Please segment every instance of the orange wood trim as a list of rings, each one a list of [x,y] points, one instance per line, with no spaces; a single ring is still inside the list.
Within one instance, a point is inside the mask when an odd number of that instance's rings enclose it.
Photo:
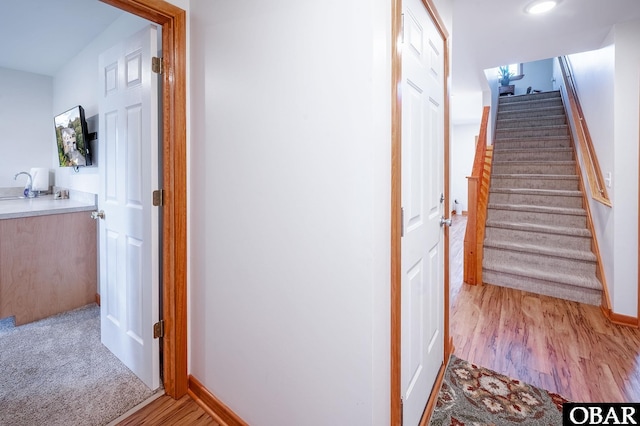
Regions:
[[[432,415],[435,408],[440,389],[444,380],[444,376],[450,359],[450,357],[453,352],[453,345],[452,340],[449,345],[445,345],[445,356],[444,361],[439,371],[433,388],[434,390],[430,395],[424,412],[419,424],[420,426],[424,426],[429,425],[430,419]]]
[[[477,256],[476,253],[476,241],[477,233],[475,233],[477,213],[476,215],[478,200],[477,201],[478,189],[478,178],[471,175],[468,179],[468,204],[471,210],[467,220],[467,226],[464,238],[463,281],[468,284],[473,285],[479,284],[476,269]]]
[[[400,90],[402,73],[401,48],[399,41],[401,29],[402,0],[392,0],[391,26],[392,74],[392,113],[391,155],[392,159],[391,170],[391,321],[390,361],[391,367],[390,390],[390,425],[402,425],[401,388],[401,225],[401,138],[402,102]],[[449,120],[449,88],[450,60],[448,32],[432,0],[422,0],[443,39],[444,45],[444,112],[445,205],[449,205]],[[445,342],[450,341],[449,320],[449,308],[448,245],[449,232],[445,229],[445,277],[444,286],[445,296],[444,317],[443,321]]]
[[[248,423],[246,422],[225,404],[208,390],[204,385],[191,375],[189,375],[189,384],[188,393],[191,398],[219,423],[223,426],[248,426]]]
[[[435,21],[443,39],[444,49],[444,155],[444,175],[445,194],[444,206],[450,206],[450,89],[449,85],[450,65],[450,51],[448,34],[435,7],[432,5],[431,0],[426,1],[433,7],[427,7]],[[447,343],[451,340],[450,325],[450,231],[448,226],[445,226],[444,235],[444,308],[443,312],[444,340],[443,359],[445,363],[449,360],[447,353],[449,349]],[[429,401],[433,399],[435,394],[436,399],[441,383],[437,381],[431,393]],[[451,218],[450,214],[447,219]]]
[[[449,35],[445,25],[433,1],[434,0],[422,0],[422,1],[431,17],[434,21],[439,32],[445,42],[445,59],[448,60],[448,43]],[[445,63],[445,68],[448,68],[448,63]],[[445,74],[448,78],[448,71],[445,71]],[[445,84],[445,91],[447,87]],[[447,99],[447,97],[444,98]]]
[[[401,110],[402,101],[400,92],[402,72],[401,46],[399,40],[402,27],[401,21],[402,9],[401,0],[392,0],[392,38],[391,42],[392,58],[392,118],[391,151],[392,158],[391,173],[391,296],[390,363],[390,426],[402,426],[401,385],[401,226],[401,119],[402,121]]]
[[[611,322],[618,325],[630,327],[635,328],[640,328],[640,319],[630,316],[615,313],[610,309],[606,309],[603,307],[601,307],[604,314]]]
[[[590,186],[589,191],[593,199],[609,207],[613,206],[608,195],[598,160],[582,109],[579,100],[573,76],[570,72],[567,58],[563,56],[559,56],[558,61],[562,74],[569,103],[571,107],[571,113],[576,127],[577,137],[588,180]]]
[[[490,107],[484,106],[483,111],[480,130],[476,142],[476,150],[471,177],[467,177],[468,181],[468,220],[464,238],[464,257],[463,280],[466,284],[475,285],[482,285],[482,270],[483,246],[492,162],[493,146],[487,146],[487,132]]]
[[[99,307],[100,305],[100,294],[98,293],[96,293],[95,298],[95,302]]]
[[[163,270],[162,275],[162,315],[165,322],[165,336],[163,340],[163,384],[166,393],[176,399],[186,395],[188,387],[187,362],[187,296],[186,254],[187,250],[186,231],[187,206],[186,163],[186,12],[179,8],[163,0],[101,0],[103,2],[162,25],[162,49],[165,67],[163,78],[163,107],[162,176],[165,193],[165,204],[163,208],[162,251]]]

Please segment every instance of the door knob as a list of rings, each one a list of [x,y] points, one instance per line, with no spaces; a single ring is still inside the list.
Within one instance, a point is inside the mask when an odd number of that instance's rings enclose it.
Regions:
[[[99,210],[101,211],[97,211],[91,212],[91,218],[95,220],[99,219],[103,219],[105,218],[105,214],[103,210]]]
[[[440,220],[440,226],[444,226],[445,225],[450,227],[452,224],[452,219],[445,219],[445,218],[443,215]]]

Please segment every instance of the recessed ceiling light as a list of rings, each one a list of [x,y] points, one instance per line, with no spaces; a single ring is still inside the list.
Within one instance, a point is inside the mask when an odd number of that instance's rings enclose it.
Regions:
[[[542,1],[535,1],[531,3],[526,7],[525,11],[530,14],[541,14],[549,11],[556,6],[558,2],[554,0],[544,0]]]

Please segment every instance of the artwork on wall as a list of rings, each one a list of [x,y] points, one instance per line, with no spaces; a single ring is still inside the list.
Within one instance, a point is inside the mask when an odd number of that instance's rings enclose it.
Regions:
[[[70,167],[87,166],[91,165],[91,159],[88,141],[88,137],[87,126],[84,114],[84,109],[79,105],[54,117],[54,119],[59,162],[60,167]]]

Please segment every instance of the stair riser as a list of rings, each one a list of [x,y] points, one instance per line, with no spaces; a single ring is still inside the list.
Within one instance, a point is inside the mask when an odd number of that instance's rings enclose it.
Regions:
[[[527,151],[509,152],[506,150],[495,150],[493,157],[493,161],[569,161],[573,160],[573,151],[569,150],[565,151],[550,151],[546,150],[534,151]]]
[[[507,104],[517,103],[522,102],[530,102],[535,100],[550,99],[557,99],[561,100],[561,96],[559,91],[550,91],[548,92],[534,93],[530,94],[514,96],[504,97],[499,98],[500,105]]]
[[[578,250],[591,250],[591,238],[568,235],[552,234],[500,228],[486,226],[486,239],[527,244],[533,244],[551,247]]]
[[[561,126],[545,128],[512,129],[496,129],[496,139],[507,139],[505,138],[513,139],[538,137],[551,136],[569,136],[568,128],[565,124]]]
[[[529,163],[525,164],[514,162],[506,162],[504,163],[494,163],[493,168],[493,173],[500,174],[544,174],[567,175],[575,175],[576,173],[575,165],[568,164],[538,163]]]
[[[488,220],[508,222],[519,222],[544,225],[570,227],[584,229],[586,226],[586,217],[581,215],[573,215],[546,213],[525,211],[494,209],[488,208],[487,215]]]
[[[578,190],[579,188],[577,179],[539,179],[527,177],[528,178],[503,178],[492,176],[491,185],[496,188],[530,189],[541,189],[564,190]]]
[[[593,305],[600,306],[601,302],[601,292],[596,290],[578,288],[559,283],[542,280],[497,272],[486,269],[483,273],[483,282],[486,283],[549,296]]]
[[[499,106],[499,111],[503,113],[508,112],[522,110],[538,109],[541,108],[558,107],[563,106],[561,99],[552,99],[554,98],[540,101],[507,102],[505,103],[501,102]]]
[[[556,148],[571,148],[571,143],[570,138],[567,136],[563,138],[546,139],[535,138],[521,139],[523,138],[515,139],[502,138],[502,140],[496,139],[494,146],[494,156],[497,150],[506,149],[533,149]]]
[[[512,120],[510,116],[506,119],[498,119],[496,122],[496,129],[500,130],[507,129],[517,129],[531,127],[565,125],[566,121],[564,116],[560,117],[537,117],[523,118]]]
[[[543,206],[573,208],[582,208],[582,196],[561,196],[549,195],[529,194],[509,193],[491,192],[490,190],[489,203],[522,205]]]
[[[544,117],[564,114],[564,108],[560,106],[556,107],[544,108],[529,110],[517,110],[505,112],[499,112],[497,115],[497,120],[506,119],[528,118],[535,117]]]

